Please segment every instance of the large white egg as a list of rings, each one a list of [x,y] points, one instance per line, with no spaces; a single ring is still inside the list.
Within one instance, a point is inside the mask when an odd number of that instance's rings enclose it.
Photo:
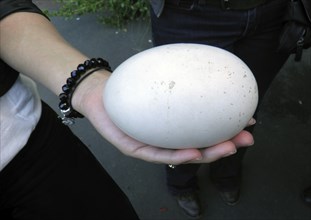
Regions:
[[[145,50],[129,58],[116,68],[105,87],[103,99],[105,108],[112,121],[124,132],[130,136],[144,143],[159,147],[176,149],[189,148],[198,148],[207,147],[229,139],[245,128],[255,111],[258,101],[258,93],[256,80],[247,65],[236,56],[222,49],[206,45],[181,43],[179,44],[170,44]]]

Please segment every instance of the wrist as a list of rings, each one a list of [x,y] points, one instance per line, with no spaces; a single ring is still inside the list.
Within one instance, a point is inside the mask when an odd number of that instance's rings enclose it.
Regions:
[[[69,125],[73,124],[75,118],[82,118],[85,116],[77,109],[83,110],[84,105],[81,104],[85,101],[83,97],[86,97],[92,90],[92,93],[94,89],[93,87],[98,85],[99,80],[93,81],[95,80],[88,80],[88,83],[84,82],[92,75],[101,70],[105,70],[110,72],[112,71],[109,65],[109,63],[101,58],[86,60],[84,63],[78,65],[76,69],[71,72],[69,78],[67,78],[66,82],[62,87],[62,93],[59,94],[60,101],[59,106],[62,116],[62,120],[64,124]],[[79,87],[83,87],[77,91]],[[80,86],[81,83],[85,86]],[[72,100],[75,96],[74,101]]]
[[[105,84],[111,73],[112,72],[110,72],[106,70],[100,70],[95,72],[90,76],[88,77],[78,86],[73,94],[72,100],[71,102],[74,109],[79,112],[83,115],[87,117],[90,110],[94,104],[94,103],[98,102],[102,102],[103,91]]]

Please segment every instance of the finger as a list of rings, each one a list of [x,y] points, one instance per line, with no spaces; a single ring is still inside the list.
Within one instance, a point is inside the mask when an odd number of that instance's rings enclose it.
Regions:
[[[130,155],[140,159],[142,159],[146,161],[155,163],[172,164],[176,165],[188,162],[188,161],[192,161],[201,160],[202,158],[201,152],[197,149],[180,149],[178,150],[161,148],[152,146],[144,145],[146,146],[136,147],[136,148],[135,152],[131,152]]]
[[[231,141],[227,141],[207,148],[201,149],[201,152],[203,157],[201,160],[189,161],[189,163],[208,163],[213,162],[221,158],[229,156],[235,154],[237,150],[235,144]]]
[[[248,123],[246,127],[252,126],[252,125],[256,124],[256,119],[252,118],[251,118]]]
[[[235,145],[237,147],[245,147],[252,146],[254,144],[254,140],[253,135],[249,132],[245,130],[242,130],[239,134],[232,138],[231,140]]]

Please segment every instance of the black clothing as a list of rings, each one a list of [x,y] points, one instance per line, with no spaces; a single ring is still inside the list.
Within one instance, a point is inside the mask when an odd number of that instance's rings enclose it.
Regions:
[[[130,202],[126,196],[89,150],[71,131],[68,127],[63,125],[57,115],[50,107],[43,103],[42,115],[39,122],[26,145],[0,173],[0,219],[5,220],[11,219],[52,220],[101,220],[106,219],[109,215],[113,219],[138,219],[138,218]]]

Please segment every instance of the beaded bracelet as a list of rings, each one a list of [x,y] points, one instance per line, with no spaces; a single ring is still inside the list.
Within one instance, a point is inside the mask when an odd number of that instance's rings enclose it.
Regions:
[[[71,101],[74,92],[78,85],[87,77],[93,73],[101,69],[104,69],[110,72],[112,72],[111,68],[108,62],[101,58],[94,58],[87,60],[82,64],[77,65],[77,69],[72,71],[69,78],[67,78],[66,83],[62,87],[63,92],[59,94],[60,101],[59,106],[60,111],[62,115],[61,120],[66,125],[71,125],[75,123],[74,118],[83,118],[84,116],[72,108]]]

